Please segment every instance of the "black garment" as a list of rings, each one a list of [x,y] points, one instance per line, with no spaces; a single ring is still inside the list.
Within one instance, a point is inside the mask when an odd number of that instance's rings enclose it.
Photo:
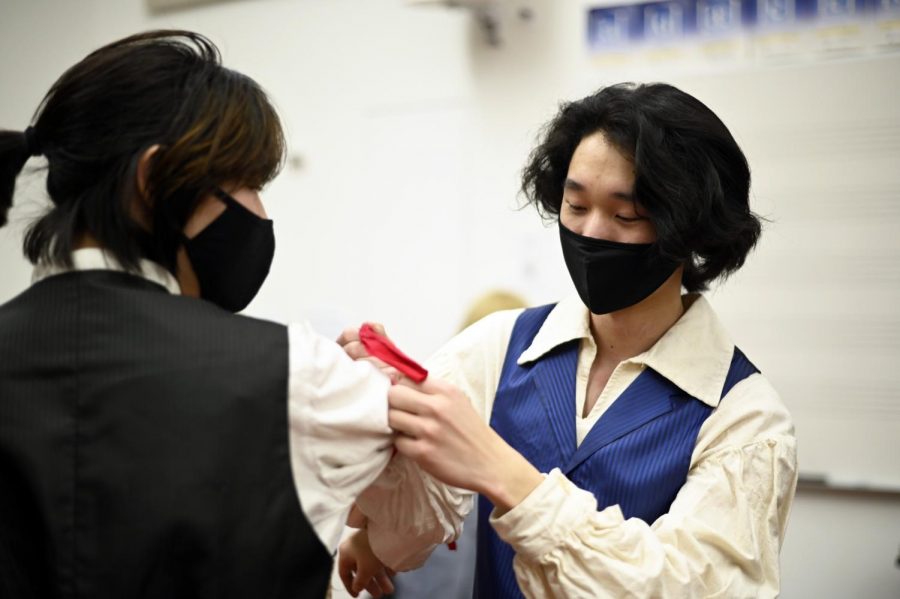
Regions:
[[[205,301],[170,295],[160,286],[133,275],[109,271],[81,271],[54,276],[40,282],[0,308],[0,598],[258,598],[262,599],[324,597],[333,561],[302,513],[290,469],[287,414],[288,364],[287,330],[283,326],[230,314]]]

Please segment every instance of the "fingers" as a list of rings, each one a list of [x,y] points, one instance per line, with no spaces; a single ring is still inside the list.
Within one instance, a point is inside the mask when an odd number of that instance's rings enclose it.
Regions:
[[[393,593],[395,588],[386,572],[381,572],[373,577],[369,578],[367,583],[363,584],[366,575],[360,574],[354,575],[352,568],[345,568],[342,562],[339,565],[339,574],[342,582],[347,590],[353,597],[357,597],[360,591],[364,589],[370,593],[375,599],[379,599],[385,595]]]
[[[342,347],[352,342],[359,342],[358,327],[348,327],[343,330],[339,336],[336,341]]]
[[[380,599],[386,595],[389,591],[383,588],[379,582],[379,578],[376,577],[371,579],[364,589],[375,599]],[[393,585],[390,586],[393,588]]]
[[[360,530],[341,542],[338,560],[338,574],[344,586],[354,598],[365,588],[374,598],[381,598],[384,594],[393,592],[393,585],[387,576],[385,567],[372,552],[369,546],[366,531]]]
[[[358,564],[358,569],[355,574],[350,592],[355,598],[360,591],[366,590],[377,599],[382,596],[382,591],[376,579],[376,574],[380,573],[374,569],[372,564]]]
[[[388,393],[389,405],[390,409],[400,410],[414,414],[427,414],[431,412],[433,406],[432,397],[420,391],[414,386],[407,384],[408,379],[404,377],[399,384],[392,386]]]
[[[394,444],[395,447],[400,454],[416,462],[423,454],[423,445],[415,438],[403,435],[396,437]]]
[[[353,591],[353,575],[356,564],[356,560],[348,555],[348,554],[344,549],[344,544],[342,543],[338,561],[338,569],[340,578],[345,587],[345,589],[355,597],[356,595]]]
[[[369,355],[364,346],[361,342],[359,336],[359,331],[358,327],[347,327],[341,332],[336,341],[339,346],[354,360],[361,359],[368,357]]]
[[[389,404],[388,417],[388,424],[394,430],[412,438],[434,437],[440,424],[445,421],[455,407],[442,395],[432,395],[426,394],[402,383],[391,387],[388,393]]]
[[[366,590],[372,595],[374,599],[379,599],[384,596],[392,594],[395,590],[391,580],[383,571],[374,577],[366,587]]]
[[[358,571],[354,568],[344,568],[343,565],[339,565],[339,574],[346,589],[353,597],[357,597],[362,590],[368,590],[375,581],[371,574],[368,574],[363,571]]]
[[[407,377],[403,377],[399,382],[390,389],[388,395],[390,408],[404,411],[419,415],[434,415],[442,410],[447,410],[460,401],[467,401],[464,395],[454,386],[440,379],[435,379],[432,383],[430,377],[420,384],[412,383]]]
[[[336,341],[352,359],[356,360],[361,359],[368,358],[369,354],[359,339],[359,327],[347,327],[341,332]],[[386,336],[385,327],[379,323],[370,322],[368,323],[378,334]],[[396,377],[391,377],[392,381]]]
[[[386,594],[390,594],[394,593],[394,586],[392,582],[388,573],[389,569],[385,569],[385,571],[380,573],[376,576],[376,580],[382,590]]]
[[[363,359],[370,357],[365,347],[359,340],[356,341],[351,341],[343,345],[342,348],[349,357],[355,360]]]
[[[366,322],[374,331],[380,335],[387,337],[387,333],[383,324],[375,322]]]
[[[390,409],[388,413],[388,425],[395,431],[412,438],[418,438],[422,436],[422,428],[424,425],[423,419],[411,413],[400,410]]]
[[[451,396],[457,394],[457,388],[450,383],[437,377],[429,376],[420,385],[421,391],[428,394]]]
[[[338,345],[344,346],[352,342],[359,342],[359,327],[347,327],[342,331],[337,340]],[[366,322],[377,334],[387,337],[387,334],[383,324],[374,322]]]
[[[422,383],[416,383],[406,377],[399,383],[402,385],[428,395],[438,395],[453,396],[458,394],[458,389],[450,383],[442,379],[432,376],[428,376]]]

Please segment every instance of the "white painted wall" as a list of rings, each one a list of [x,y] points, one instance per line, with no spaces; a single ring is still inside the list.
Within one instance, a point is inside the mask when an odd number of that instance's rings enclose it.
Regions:
[[[264,196],[276,224],[278,250],[271,277],[248,312],[284,321],[309,318],[327,335],[365,319],[381,320],[412,355],[425,356],[456,330],[468,301],[489,287],[509,287],[536,303],[555,300],[570,288],[553,229],[545,229],[531,210],[516,211],[518,175],[538,129],[562,100],[580,97],[603,84],[627,78],[669,80],[700,97],[723,117],[745,148],[754,169],[756,209],[774,219],[747,269],[712,296],[737,340],[773,380],[797,416],[802,468],[889,485],[900,482],[900,403],[897,392],[900,332],[900,244],[892,226],[900,220],[898,190],[900,59],[894,54],[794,66],[718,68],[702,73],[672,69],[663,62],[599,63],[584,50],[584,0],[522,0],[535,11],[533,21],[506,20],[501,48],[486,47],[464,12],[435,8],[410,8],[401,0],[242,0],[158,15],[149,14],[140,0],[0,0],[0,127],[23,129],[47,88],[63,70],[96,46],[135,31],[167,27],[195,29],[208,35],[221,46],[226,64],[254,76],[269,92],[284,117],[291,151],[303,166],[287,169]],[[900,540],[900,501],[799,494],[783,555],[785,597],[900,597],[900,571],[892,565]],[[0,302],[26,287],[30,272],[18,249],[23,224],[40,210],[42,179],[38,173],[21,178],[13,226],[0,230]]]

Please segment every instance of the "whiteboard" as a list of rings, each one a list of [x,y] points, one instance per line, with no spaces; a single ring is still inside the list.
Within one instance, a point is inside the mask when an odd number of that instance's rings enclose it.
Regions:
[[[723,118],[747,155],[753,175],[752,209],[767,219],[760,243],[741,272],[708,295],[738,344],[773,383],[794,415],[801,473],[825,476],[832,485],[900,489],[900,125],[900,56],[873,52],[865,55],[818,58],[807,56],[798,61],[733,61],[729,68],[685,68],[685,61],[648,65],[595,64],[583,72],[582,83],[585,87],[627,79],[668,81],[697,96]]]
[[[825,474],[839,484],[900,487],[900,234],[900,60],[893,58],[760,70],[690,82],[699,96],[729,108],[729,124],[746,151],[753,171],[753,208],[769,220],[759,247],[742,273],[712,296],[738,341],[779,390],[796,418],[801,471]]]

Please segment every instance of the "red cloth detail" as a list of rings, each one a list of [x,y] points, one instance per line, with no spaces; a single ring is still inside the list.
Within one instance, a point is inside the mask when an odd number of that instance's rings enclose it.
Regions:
[[[428,375],[427,370],[403,353],[386,337],[378,333],[366,322],[359,328],[359,337],[362,344],[370,355],[381,360],[399,371],[416,383],[420,383],[426,379]]]
[[[376,332],[370,324],[364,323],[359,330],[359,338],[368,353],[372,356],[381,360],[399,371],[416,383],[420,383],[426,379],[428,375],[427,370],[402,352],[386,337]],[[457,545],[454,541],[447,544],[449,551],[457,551]],[[397,451],[396,446],[393,450],[392,457],[396,455]]]

